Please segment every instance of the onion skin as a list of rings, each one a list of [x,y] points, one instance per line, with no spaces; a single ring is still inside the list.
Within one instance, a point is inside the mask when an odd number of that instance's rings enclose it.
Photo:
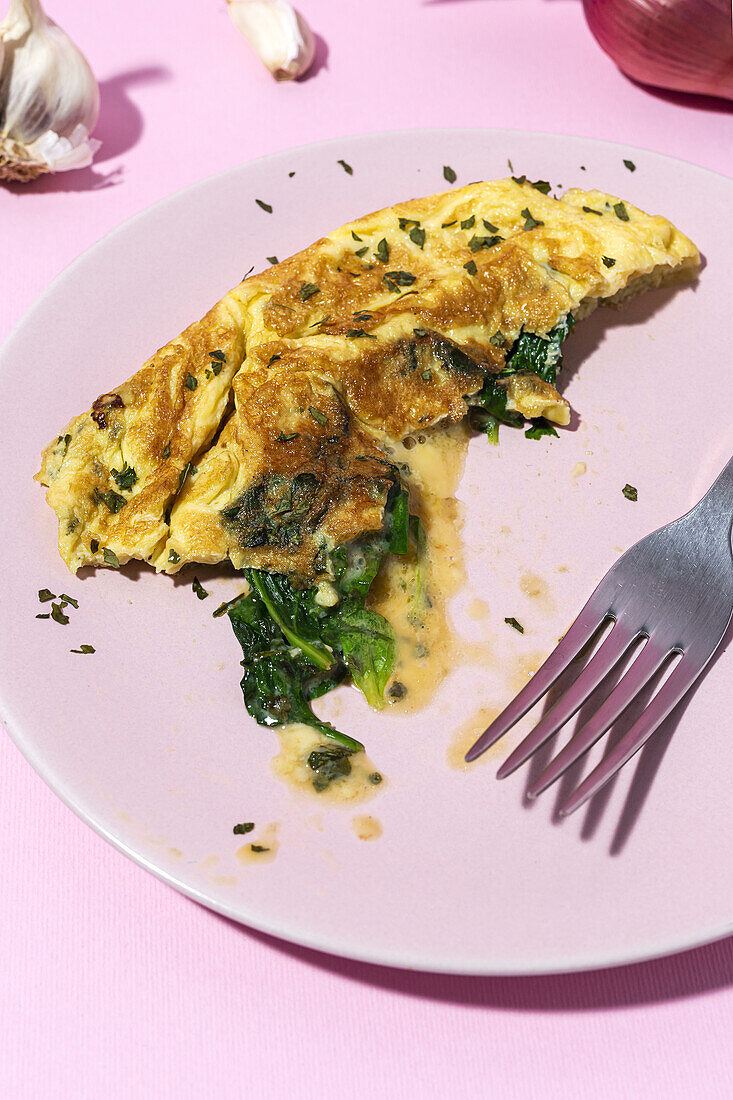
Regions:
[[[627,76],[641,83],[672,90],[733,99],[733,32],[730,0],[583,0],[583,7],[589,27],[601,47]]]

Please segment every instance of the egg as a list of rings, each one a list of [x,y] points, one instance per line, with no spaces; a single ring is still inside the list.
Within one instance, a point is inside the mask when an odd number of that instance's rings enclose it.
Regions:
[[[155,354],[129,381],[96,399],[89,411],[73,420],[45,450],[37,479],[47,486],[47,500],[59,517],[59,553],[73,572],[83,565],[142,559],[169,573],[190,562],[216,563],[230,558],[237,569],[250,566],[288,573],[308,582],[318,575],[320,555],[383,526],[384,507],[400,472],[389,460],[389,444],[425,427],[459,422],[489,375],[505,388],[507,410],[567,425],[569,406],[549,382],[527,371],[501,379],[507,352],[522,332],[544,335],[566,317],[582,318],[599,304],[616,304],[648,288],[692,279],[700,265],[697,247],[665,218],[650,215],[606,192],[571,190],[557,200],[529,181],[513,178],[476,184],[392,206],[348,224],[299,253],[236,286],[208,314]]]

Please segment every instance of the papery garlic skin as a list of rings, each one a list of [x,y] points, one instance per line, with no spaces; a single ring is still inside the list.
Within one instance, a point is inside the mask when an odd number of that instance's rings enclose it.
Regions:
[[[733,99],[733,31],[730,0],[582,0],[588,24],[599,44],[625,74],[640,82],[668,89]]]
[[[315,40],[308,24],[287,0],[229,0],[229,13],[237,29],[245,36],[276,80],[292,80],[304,74],[312,64],[315,54]]]
[[[9,13],[0,24],[0,179],[25,181],[46,172],[65,171],[89,165],[100,143],[90,136],[99,116],[99,89],[89,64],[65,32],[46,16],[38,0],[11,0]]]

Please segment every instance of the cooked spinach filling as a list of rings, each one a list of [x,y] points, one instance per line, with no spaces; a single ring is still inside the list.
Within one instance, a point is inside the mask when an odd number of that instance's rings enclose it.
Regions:
[[[423,543],[419,519],[409,513],[408,491],[396,485],[388,500],[383,531],[328,553],[328,585],[336,599],[331,607],[319,603],[319,585],[299,591],[286,576],[255,569],[244,570],[251,591],[232,604],[227,612],[244,655],[241,686],[247,711],[260,724],[272,727],[296,721],[306,723],[353,753],[364,745],[317,718],[310,703],[350,677],[374,708],[384,706],[384,691],[394,668],[397,642],[391,625],[381,615],[365,606],[367,595],[384,557],[391,553],[405,555]]]
[[[507,390],[501,381],[521,371],[531,372],[550,384],[554,384],[562,365],[561,345],[574,325],[573,315],[569,313],[545,336],[522,331],[507,355],[505,368],[497,376],[487,375],[481,391],[470,399],[469,422],[473,428],[486,434],[490,442],[497,443],[499,425],[504,424],[513,427],[522,427],[525,419],[519,412],[507,409]],[[526,433],[529,439],[537,439],[544,435],[554,433],[543,418],[537,418]]]
[[[385,690],[396,665],[396,639],[393,628],[383,616],[365,606],[367,597],[386,554],[416,555],[415,620],[419,619],[422,602],[426,600],[421,564],[426,544],[420,519],[409,511],[409,492],[396,480],[388,494],[383,531],[330,550],[324,543],[317,556],[324,583],[300,590],[286,575],[255,569],[244,570],[250,592],[225,607],[243,654],[241,687],[248,712],[260,725],[275,727],[298,721],[314,728],[338,746],[312,752],[307,763],[315,773],[314,785],[318,791],[351,772],[348,756],[363,749],[363,744],[316,717],[311,704],[350,677],[375,709],[385,705]],[[238,524],[244,545],[299,546],[304,526],[313,532],[323,513],[317,502],[318,480],[306,472],[288,483],[273,473],[222,514],[225,522]],[[562,364],[561,345],[573,325],[570,313],[545,336],[522,332],[507,354],[505,368],[496,376],[487,374],[480,392],[470,399],[469,422],[496,443],[500,423],[519,428],[525,421],[520,412],[507,409],[507,392],[503,380],[519,372],[531,372],[552,385]],[[472,359],[448,341],[432,339],[431,350],[447,369],[468,372],[477,368]],[[536,439],[555,431],[543,418],[531,421],[526,436]],[[505,346],[498,333],[493,342]]]

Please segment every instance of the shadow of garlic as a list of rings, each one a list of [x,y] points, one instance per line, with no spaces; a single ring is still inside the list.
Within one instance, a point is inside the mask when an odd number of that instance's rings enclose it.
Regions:
[[[90,136],[99,115],[99,92],[97,82],[84,56],[60,27],[47,18],[38,0],[11,0],[9,13],[0,24],[0,180],[28,181],[44,173],[65,171],[89,166],[100,143]]]

